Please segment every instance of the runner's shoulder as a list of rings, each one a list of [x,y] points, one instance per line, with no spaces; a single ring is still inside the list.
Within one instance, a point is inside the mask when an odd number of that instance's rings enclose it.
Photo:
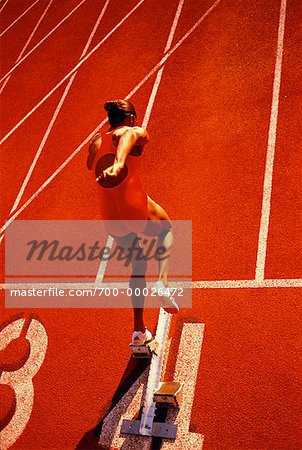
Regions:
[[[149,136],[147,130],[139,126],[129,127],[131,126],[124,126],[114,131],[113,136],[119,139],[123,134],[129,131],[135,135],[137,139],[138,139],[146,144],[149,140]]]
[[[118,128],[112,133],[115,135],[121,136],[122,135],[127,131],[131,131],[135,133],[143,135],[143,134],[147,133],[147,130],[139,126],[132,126],[134,127],[128,126],[123,126]]]

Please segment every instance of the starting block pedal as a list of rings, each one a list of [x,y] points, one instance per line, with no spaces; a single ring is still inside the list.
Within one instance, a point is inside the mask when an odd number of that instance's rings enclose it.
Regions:
[[[151,358],[153,354],[157,354],[158,344],[158,343],[154,338],[153,340],[142,345],[138,345],[130,344],[130,348],[133,354],[134,359],[135,358]]]
[[[154,394],[153,399],[157,406],[165,407],[170,408],[168,407],[176,408],[180,408],[181,399],[182,395],[182,384],[178,382],[161,382],[158,390]]]

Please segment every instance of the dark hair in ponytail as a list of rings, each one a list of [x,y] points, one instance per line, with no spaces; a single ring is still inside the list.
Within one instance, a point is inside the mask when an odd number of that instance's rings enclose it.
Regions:
[[[125,118],[132,115],[136,118],[136,112],[134,107],[130,101],[126,100],[119,99],[112,101],[108,101],[104,104],[104,108],[107,112],[109,122],[112,127],[115,127],[122,123]]]

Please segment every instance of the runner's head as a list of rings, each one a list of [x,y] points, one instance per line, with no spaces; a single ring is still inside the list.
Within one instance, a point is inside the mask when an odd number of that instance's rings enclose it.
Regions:
[[[112,128],[114,128],[123,125],[134,126],[136,117],[136,112],[134,107],[130,101],[126,100],[119,99],[114,101],[108,101],[104,104],[104,108],[107,112],[109,122]]]

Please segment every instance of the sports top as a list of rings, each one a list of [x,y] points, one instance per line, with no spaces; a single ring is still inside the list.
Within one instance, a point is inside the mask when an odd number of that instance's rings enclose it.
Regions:
[[[131,232],[141,232],[145,228],[148,214],[147,207],[147,196],[141,184],[140,175],[141,162],[142,160],[141,156],[135,156],[128,154],[126,161],[126,175],[119,184],[113,187],[104,187],[105,183],[95,183],[99,192],[102,218],[106,221],[122,221],[122,223],[106,222],[106,227],[110,226],[109,233],[115,236],[123,236]],[[117,150],[112,140],[114,130],[103,133],[101,145],[95,156],[92,167],[92,173],[95,180],[107,167],[112,166]],[[140,223],[134,223],[130,221],[140,221]]]

